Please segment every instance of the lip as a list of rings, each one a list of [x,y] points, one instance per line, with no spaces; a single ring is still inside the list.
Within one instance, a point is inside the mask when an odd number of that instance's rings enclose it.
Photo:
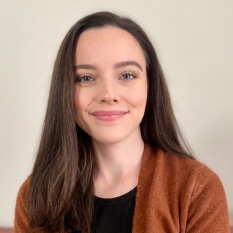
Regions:
[[[104,121],[113,121],[121,118],[125,116],[124,115],[128,113],[127,111],[117,110],[112,110],[108,111],[104,110],[97,110],[99,111],[95,111],[91,113],[92,116],[99,120]]]

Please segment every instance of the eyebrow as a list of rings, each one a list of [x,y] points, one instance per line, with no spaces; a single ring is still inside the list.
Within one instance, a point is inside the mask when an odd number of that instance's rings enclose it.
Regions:
[[[138,62],[134,61],[127,61],[118,63],[113,67],[118,68],[119,68],[127,66],[135,66],[141,70],[142,71],[143,70],[142,67]]]
[[[86,64],[82,64],[80,65],[76,65],[74,66],[74,70],[83,69],[96,69],[96,67],[92,65]]]
[[[134,61],[123,61],[125,62],[120,62],[114,65],[115,68],[119,68],[127,66],[134,66],[141,70],[141,71],[143,70],[141,65],[138,62]],[[88,64],[79,64],[81,65],[76,65],[74,66],[74,70],[83,69],[90,69],[94,70],[97,69],[96,66]]]

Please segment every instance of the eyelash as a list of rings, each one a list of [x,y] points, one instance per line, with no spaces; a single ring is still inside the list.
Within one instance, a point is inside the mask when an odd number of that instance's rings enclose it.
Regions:
[[[92,82],[94,79],[92,75],[88,74],[84,74],[82,75],[77,75],[75,78],[75,82],[84,83]],[[119,77],[120,80],[124,80],[126,81],[131,80],[137,78],[137,74],[135,74],[135,73],[131,71],[126,71],[128,72],[122,72]],[[131,78],[126,78],[126,76],[129,77]]]
[[[137,76],[134,72],[128,71],[126,72],[121,73],[120,78],[120,79],[125,80],[131,80],[137,77]],[[122,76],[127,76],[126,75],[131,77],[129,78],[125,78]]]
[[[91,76],[93,75],[87,74],[82,74],[84,75],[77,76],[75,79],[75,81],[81,83],[85,83],[93,81],[95,79]],[[88,78],[88,80],[84,80],[87,79]]]

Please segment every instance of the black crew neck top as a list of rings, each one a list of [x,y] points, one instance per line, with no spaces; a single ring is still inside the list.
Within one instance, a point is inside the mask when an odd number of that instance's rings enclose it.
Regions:
[[[94,202],[94,216],[93,233],[132,233],[133,213],[134,215],[135,201],[137,188],[134,189],[125,194],[118,197],[112,198],[105,198],[95,197]]]

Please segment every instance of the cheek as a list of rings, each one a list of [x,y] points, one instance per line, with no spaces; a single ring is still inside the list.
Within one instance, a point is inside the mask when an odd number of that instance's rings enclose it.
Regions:
[[[82,110],[90,103],[91,95],[90,91],[88,91],[84,89],[77,87],[76,86],[75,92],[74,99],[76,111],[78,110]]]
[[[81,107],[80,98],[79,94],[75,92],[74,98],[75,110],[77,115],[78,111],[80,108]]]
[[[142,110],[145,108],[147,100],[147,88],[146,84],[145,87],[143,84],[143,88],[139,87],[141,88],[136,89],[133,91],[129,93],[132,105],[139,108],[142,108]]]
[[[78,123],[81,119],[79,118],[82,118],[83,112],[85,111],[87,104],[88,106],[88,102],[87,98],[84,98],[84,95],[79,91],[75,91],[74,99],[75,107],[76,116],[76,120]]]

